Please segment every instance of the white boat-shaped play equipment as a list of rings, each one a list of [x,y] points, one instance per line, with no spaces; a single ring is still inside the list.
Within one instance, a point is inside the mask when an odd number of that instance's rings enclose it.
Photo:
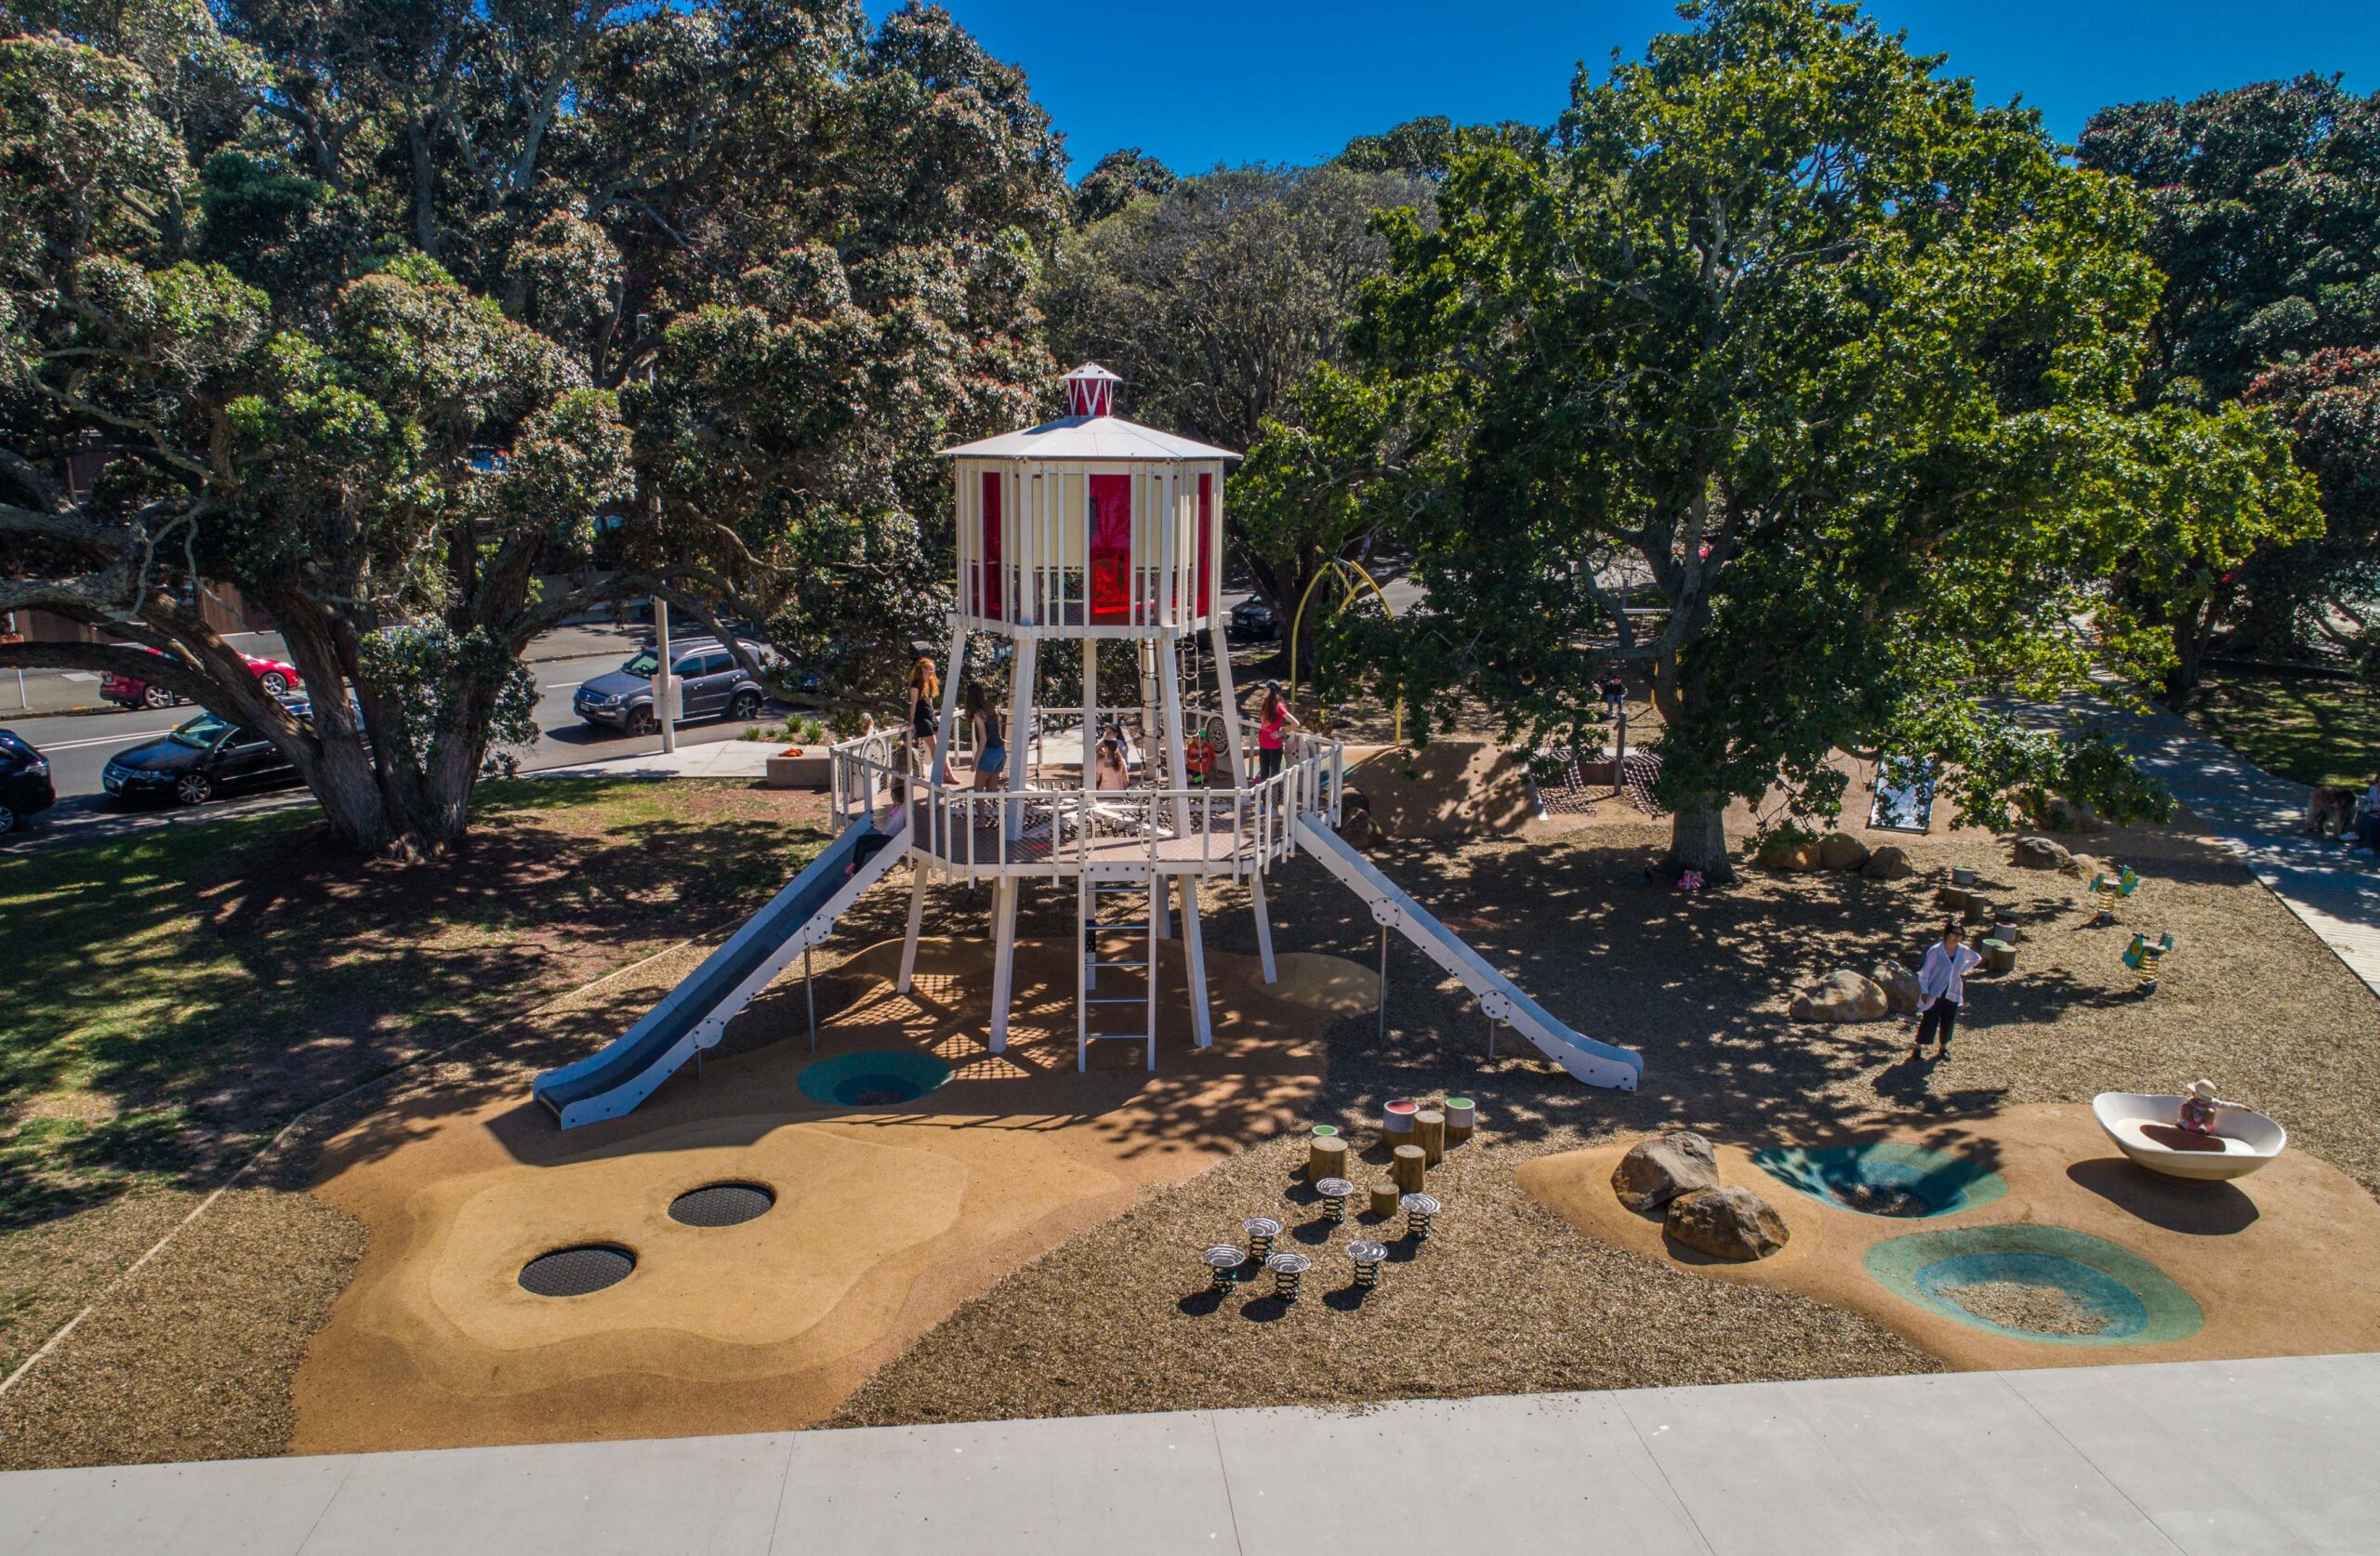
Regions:
[[[2096,1096],[2092,1106],[2099,1125],[2119,1148],[2136,1164],[2161,1175],[2186,1180],[2215,1180],[2245,1177],[2278,1156],[2287,1144],[2284,1127],[2261,1114],[2231,1104],[2220,1106],[2212,1133],[2193,1132],[2178,1126],[2182,1095],[2108,1092]]]

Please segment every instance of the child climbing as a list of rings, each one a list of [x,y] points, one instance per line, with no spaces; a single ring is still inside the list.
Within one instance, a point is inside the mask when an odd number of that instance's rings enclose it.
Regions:
[[[1121,744],[1116,737],[1110,736],[1100,741],[1096,750],[1094,782],[1096,790],[1108,792],[1122,791],[1130,786],[1129,770]]]

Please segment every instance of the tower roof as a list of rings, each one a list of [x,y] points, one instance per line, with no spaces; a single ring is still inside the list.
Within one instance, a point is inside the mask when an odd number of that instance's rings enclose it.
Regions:
[[[1197,459],[1238,459],[1241,455],[1113,416],[1113,389],[1121,377],[1098,364],[1086,363],[1063,376],[1072,414],[1041,425],[941,450],[944,456],[1027,458],[1097,461],[1172,461]]]

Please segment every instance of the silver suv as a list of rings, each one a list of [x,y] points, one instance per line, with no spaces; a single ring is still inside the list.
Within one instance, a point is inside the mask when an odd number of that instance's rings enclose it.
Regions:
[[[673,672],[681,680],[680,722],[708,717],[748,719],[758,716],[768,698],[764,688],[717,639],[702,638],[672,641]],[[580,684],[573,698],[574,713],[587,723],[622,730],[630,734],[652,733],[656,728],[651,679],[660,665],[655,650],[648,646],[615,670]],[[740,643],[754,661],[764,662],[767,651],[758,643]]]

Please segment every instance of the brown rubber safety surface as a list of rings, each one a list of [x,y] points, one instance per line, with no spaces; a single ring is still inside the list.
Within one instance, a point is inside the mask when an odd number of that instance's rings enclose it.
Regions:
[[[1215,1045],[1201,1052],[1190,1041],[1178,940],[1164,943],[1156,1074],[1142,1069],[1139,1044],[1094,1044],[1089,1074],[1077,1074],[1071,944],[1020,941],[1011,1044],[1002,1056],[985,1051],[991,948],[982,941],[928,940],[911,996],[892,993],[899,943],[870,946],[839,970],[861,993],[821,1022],[817,1055],[910,1046],[954,1066],[952,1081],[914,1102],[862,1110],[820,1107],[796,1086],[811,1055],[799,976],[780,980],[731,1030],[728,1056],[676,1075],[629,1117],[564,1132],[527,1096],[445,1113],[436,1093],[367,1120],[327,1144],[314,1193],[369,1226],[370,1248],[298,1375],[294,1452],[334,1452],[780,1430],[821,1419],[871,1372],[964,1301],[1080,1229],[1117,1214],[1146,1188],[1189,1178],[1225,1155],[1299,1126],[1320,1087],[1326,1023],[1372,1008],[1373,973],[1328,956],[1283,955],[1276,985],[1262,983],[1255,958],[1209,951]],[[637,1261],[627,1279],[586,1296],[549,1299],[522,1289],[520,1272],[541,1253],[579,1245],[616,1245]],[[760,1185],[776,1197],[765,1215],[725,1228],[683,1225],[668,1210],[688,1191],[727,1182]]]
[[[1614,1166],[1643,1135],[1529,1161],[1516,1174],[1522,1189],[1592,1237],[1703,1275],[1787,1290],[1860,1313],[1959,1369],[1996,1369],[2380,1351],[2380,1206],[2349,1176],[2295,1146],[2254,1175],[2227,1183],[2184,1184],[2151,1174],[2122,1156],[2082,1104],[2026,1104],[1930,1128],[1901,1128],[1829,1139],[1831,1146],[1891,1139],[1971,1157],[2005,1180],[2005,1196],[1972,1208],[1921,1220],[1863,1214],[1819,1203],[1777,1181],[1752,1162],[1751,1149],[1804,1142],[1786,1140],[1721,1140],[1718,1150],[1721,1181],[1752,1188],[1783,1216],[1792,1233],[1784,1249],[1753,1264],[1718,1261],[1667,1239],[1659,1211],[1639,1214],[1620,1207],[1609,1183]],[[2156,1265],[2196,1301],[2205,1319],[2196,1334],[2169,1343],[2084,1346],[2030,1340],[1962,1324],[1893,1294],[1861,1262],[1872,1245],[1912,1233],[2017,1223],[2063,1227],[2113,1243]]]

